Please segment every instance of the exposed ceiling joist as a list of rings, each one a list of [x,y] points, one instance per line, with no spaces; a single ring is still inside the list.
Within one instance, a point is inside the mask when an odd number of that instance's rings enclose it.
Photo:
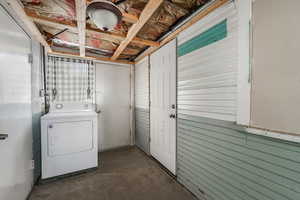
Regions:
[[[160,46],[158,47],[150,47],[137,57],[135,60],[137,62],[141,60],[145,57],[153,53],[154,52],[162,46],[177,37],[178,34],[191,26],[203,18],[216,9],[220,7],[226,3],[230,1],[228,0],[217,0],[205,9],[197,14],[179,28],[177,29],[160,42]]]
[[[38,15],[34,12],[28,9],[25,9],[27,15],[32,18],[35,22],[46,26],[55,27],[61,29],[68,28],[70,32],[78,33],[76,21],[68,21],[67,20],[61,21],[56,19]],[[90,27],[91,26],[86,25],[86,32],[88,33],[97,34],[101,35],[102,39],[105,40],[114,42],[119,43],[126,38],[126,35],[115,33],[102,31],[102,30]],[[136,37],[130,42],[136,44],[148,46],[156,46],[156,47],[160,45],[159,42],[152,41],[150,40],[146,40]]]
[[[122,12],[122,17],[123,15],[122,20],[130,23],[134,23],[133,24],[137,22],[139,18],[137,17],[139,16],[134,15],[124,12]]]
[[[156,11],[163,1],[164,0],[149,0],[141,14],[137,23],[133,24],[131,28],[129,30],[127,34],[127,36],[125,40],[123,40],[115,52],[111,59],[114,60],[116,60],[124,50],[137,34],[141,29],[147,22],[153,14]]]
[[[106,57],[101,57],[85,56],[81,56],[77,53],[74,52],[74,53],[59,51],[53,51],[49,54],[53,55],[62,56],[73,56],[82,58],[87,59],[97,60],[101,61],[117,63],[128,64],[134,64],[134,62],[132,62],[124,60],[111,60],[110,58]]]
[[[19,3],[19,1],[13,0],[7,0],[7,2],[11,8],[15,11],[15,13],[24,24],[31,33],[32,36],[44,46],[46,51],[51,53],[51,49],[49,45],[36,26],[33,22],[26,14],[23,8]]]
[[[86,1],[84,0],[75,0],[76,10],[77,25],[78,31],[79,42],[80,56],[85,56],[86,31]]]
[[[75,23],[68,23],[56,22],[52,20],[47,20],[39,18],[32,18],[32,20],[38,24],[50,27],[59,29],[63,29],[67,28],[69,32],[75,33],[78,34],[78,29]],[[101,39],[113,42],[120,43],[120,41],[124,38],[116,34],[117,35],[103,32],[99,32],[94,30],[87,29],[86,32],[87,34],[91,33],[92,34],[97,34],[101,36]]]

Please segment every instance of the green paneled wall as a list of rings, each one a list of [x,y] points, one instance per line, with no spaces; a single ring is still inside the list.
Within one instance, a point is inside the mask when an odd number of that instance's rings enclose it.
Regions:
[[[41,175],[41,128],[40,119],[42,115],[42,113],[33,113],[32,116],[32,131],[33,153],[33,158],[35,163],[34,176],[34,182],[37,182],[39,178]]]
[[[179,114],[178,124],[177,149],[177,154],[178,180],[200,198],[204,196],[209,200],[300,200],[300,144],[255,135],[246,132],[243,127],[239,127],[233,123]]]
[[[150,154],[150,139],[149,141],[150,135],[150,116],[149,109],[137,108],[136,106],[135,111],[135,142],[138,147],[145,152],[145,153]]]
[[[193,38],[182,44],[178,47],[178,55],[179,57],[189,53],[193,51],[204,47],[220,40],[224,39],[227,35],[227,19],[226,19],[221,22],[217,24],[200,34]]]

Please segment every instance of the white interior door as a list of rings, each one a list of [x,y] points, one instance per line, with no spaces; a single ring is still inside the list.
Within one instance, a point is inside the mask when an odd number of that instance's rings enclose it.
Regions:
[[[176,173],[176,40],[172,41],[154,53],[150,58],[151,65],[150,72],[150,124],[150,151],[152,156],[156,159],[174,174]]]
[[[130,145],[131,142],[130,131],[130,66],[126,66],[106,64],[100,64],[96,63],[96,100],[98,105],[101,112],[98,119],[98,143],[100,151],[114,148],[122,146]]]
[[[6,134],[9,136],[4,140],[0,140],[0,200],[24,200],[29,193],[31,189],[33,181],[33,170],[30,166],[32,158],[32,123],[31,100],[31,65],[28,61],[28,56],[31,52],[31,41],[22,30],[7,13],[0,4],[0,81],[0,134]]]

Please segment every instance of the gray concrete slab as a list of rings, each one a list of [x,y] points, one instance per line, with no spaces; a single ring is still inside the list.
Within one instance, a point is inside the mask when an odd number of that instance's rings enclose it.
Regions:
[[[99,158],[99,167],[95,170],[80,174],[52,181],[39,185],[35,186],[29,200],[195,200],[196,198],[173,178],[164,171],[157,162],[152,159],[135,147],[128,147],[100,153]]]

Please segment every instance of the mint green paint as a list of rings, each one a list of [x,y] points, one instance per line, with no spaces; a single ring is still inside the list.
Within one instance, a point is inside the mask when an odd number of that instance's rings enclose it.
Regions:
[[[244,128],[233,124],[235,123],[198,117],[187,115],[179,114],[178,125],[177,148],[177,179],[201,199],[204,195],[208,200],[300,200],[300,144],[280,140],[256,135],[246,132]]]
[[[224,20],[218,24],[217,24],[204,32],[203,32],[195,37],[182,44],[178,47],[178,56],[182,56],[187,54],[195,50],[202,48],[220,40],[224,39],[227,35],[227,19]]]
[[[138,147],[145,152],[145,153],[150,154],[150,114],[149,109],[147,109],[139,108],[135,107],[135,142]]]
[[[42,115],[42,113],[33,113],[32,116],[32,136],[33,148],[32,152],[33,154],[33,158],[35,162],[34,177],[34,182],[37,182],[39,178],[41,175],[41,133],[40,135],[41,131],[40,119]]]

